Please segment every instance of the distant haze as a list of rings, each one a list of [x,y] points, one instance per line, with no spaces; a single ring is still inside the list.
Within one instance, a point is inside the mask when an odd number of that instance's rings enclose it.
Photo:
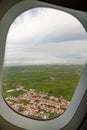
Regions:
[[[16,18],[9,29],[8,35],[7,35],[5,59],[5,66],[29,65],[33,65],[56,64],[66,64],[64,65],[71,64],[85,64],[87,60],[87,34],[85,30],[79,21],[75,18],[69,14],[58,10],[46,8],[35,8],[25,12]]]

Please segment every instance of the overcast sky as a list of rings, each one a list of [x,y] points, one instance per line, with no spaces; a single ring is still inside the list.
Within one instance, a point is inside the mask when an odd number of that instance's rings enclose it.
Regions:
[[[71,15],[64,12],[52,9],[44,8],[36,8],[25,12],[19,16],[18,16],[9,29],[7,37],[6,51],[5,56],[5,65],[8,66],[21,65],[25,65],[50,64],[85,64],[87,60],[87,34],[79,21]]]

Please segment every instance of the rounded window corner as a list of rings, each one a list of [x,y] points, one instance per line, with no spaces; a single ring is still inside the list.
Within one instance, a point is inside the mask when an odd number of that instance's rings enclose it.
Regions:
[[[78,107],[80,104],[81,100],[84,95],[84,94],[86,91],[86,78],[85,78],[86,76],[87,75],[86,70],[87,70],[85,66],[85,70],[78,85],[78,88],[77,88],[71,103],[69,109],[66,110],[61,116],[54,118],[53,118],[50,120],[43,120],[41,121],[43,122],[39,122],[42,120],[37,120],[38,119],[32,120],[35,118],[26,118],[26,116],[22,116],[20,113],[18,114],[11,110],[10,107],[8,107],[3,98],[2,93],[1,91],[0,96],[2,98],[0,98],[2,106],[1,107],[2,110],[0,110],[2,112],[0,112],[2,116],[3,117],[10,122],[16,126],[17,124],[17,127],[20,127],[25,129],[30,129],[34,130],[36,126],[39,130],[39,128],[43,128],[41,129],[44,130],[44,127],[47,130],[49,130],[64,129],[62,128],[67,129],[65,128],[69,126],[67,125],[71,125],[72,120],[74,120],[74,114],[75,114],[77,110],[78,112]],[[11,9],[6,13],[6,17],[3,18],[1,22],[2,24],[2,22],[6,23],[6,28],[3,30],[4,27],[2,26],[0,31],[3,31],[4,35],[1,40],[4,45],[4,47],[2,44],[1,47],[3,52],[0,53],[2,53],[2,57],[0,57],[3,65],[4,56],[5,46],[5,44],[7,43],[5,43],[7,35],[8,30],[12,22],[16,17],[17,16],[25,10],[28,10],[28,5],[26,8],[25,5],[27,2],[29,5],[29,1],[25,2],[25,1],[22,2],[17,5],[17,6],[13,7],[12,11],[14,11],[16,8],[17,7],[17,9],[21,7],[22,6],[23,8],[22,9],[17,11],[16,9],[16,15],[11,17],[10,21],[11,22],[7,21],[7,24],[5,20],[8,19],[9,13],[11,13]],[[31,9],[31,8],[33,9],[38,7],[39,6],[43,7],[43,3],[40,2],[40,5],[39,2],[32,2],[32,3],[29,8]],[[48,7],[51,8],[52,6],[44,4],[44,5],[47,9]],[[3,67],[3,66],[4,65],[0,66],[1,72]],[[77,99],[75,102],[76,97],[78,100],[77,106],[76,103]],[[12,116],[10,117],[9,118],[9,113]],[[81,85],[84,85],[82,89]],[[84,115],[86,111],[84,111],[83,115]],[[54,80],[52,76],[51,78],[53,80]],[[85,83],[84,84],[84,79],[85,79]],[[81,90],[83,90],[82,94],[81,91]],[[63,10],[66,10],[64,9],[60,8]],[[79,91],[79,95],[78,97],[78,93]],[[30,128],[29,128],[29,124],[30,124]],[[54,5],[53,8],[55,8]],[[82,108],[81,111],[83,111]],[[75,127],[77,127],[76,124]],[[74,103],[74,108],[73,106]],[[73,117],[72,115],[73,112]],[[76,121],[76,116],[75,119]],[[23,122],[22,124],[20,123]],[[33,126],[34,123],[34,128]],[[3,23],[2,25],[4,25]],[[66,119],[67,117],[67,121]],[[41,123],[41,125],[39,124]],[[15,119],[17,120],[14,120]]]

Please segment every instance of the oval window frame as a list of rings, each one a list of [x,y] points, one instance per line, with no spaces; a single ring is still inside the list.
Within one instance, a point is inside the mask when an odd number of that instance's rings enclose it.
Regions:
[[[29,118],[24,117],[20,115],[19,115],[9,108],[5,102],[2,96],[2,92],[0,91],[0,104],[2,104],[0,110],[1,117],[2,117],[9,122],[14,125],[21,128],[33,130],[39,129],[44,130],[44,129],[49,130],[56,130],[61,129],[63,128],[64,130],[71,127],[76,120],[77,116],[79,120],[81,120],[81,116],[79,112],[79,116],[78,114],[80,108],[81,112],[82,110],[84,112],[82,114],[83,118],[86,113],[87,109],[86,106],[84,110],[81,107],[81,110],[80,107],[80,105],[82,102],[83,100],[83,106],[85,105],[84,102],[85,99],[87,95],[86,89],[87,91],[87,83],[86,79],[87,75],[87,64],[86,66],[83,75],[82,75],[77,87],[76,91],[75,92],[72,100],[71,103],[70,107],[68,108],[66,112],[59,117],[55,119],[46,121],[41,121],[33,120]],[[1,74],[0,75],[0,87],[1,85],[2,76],[3,70],[3,65],[5,49],[6,39],[9,28],[12,23],[16,17],[22,13],[23,12],[30,9],[37,7],[45,7],[57,9],[67,12],[70,14],[73,14],[73,16],[76,16],[77,13],[77,17],[78,19],[78,14],[82,14],[85,15],[85,13],[83,12],[76,11],[69,9],[44,3],[39,1],[29,0],[31,1],[28,0],[20,2],[7,11],[6,13],[2,19],[0,25],[0,32],[4,35],[0,35],[1,42],[0,49],[0,54],[1,52],[0,58],[1,62],[0,67]],[[75,123],[74,126],[75,129],[77,127],[77,123]],[[84,24],[84,22],[80,22],[83,24]],[[9,16],[9,21],[8,19]],[[15,11],[15,15],[14,13]],[[78,110],[78,106],[79,108]],[[84,87],[81,87],[82,86]],[[1,90],[1,87],[0,89]]]

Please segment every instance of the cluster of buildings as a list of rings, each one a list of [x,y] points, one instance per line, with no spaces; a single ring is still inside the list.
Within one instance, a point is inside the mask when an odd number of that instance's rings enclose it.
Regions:
[[[34,118],[41,119],[48,119],[53,118],[62,114],[68,107],[70,103],[70,102],[66,100],[61,96],[60,98],[52,96],[53,95],[50,95],[47,93],[41,91],[37,92],[33,89],[30,89],[30,90],[26,92],[23,94],[21,94],[17,97],[10,97],[6,98],[7,103],[16,111],[23,115]]]

